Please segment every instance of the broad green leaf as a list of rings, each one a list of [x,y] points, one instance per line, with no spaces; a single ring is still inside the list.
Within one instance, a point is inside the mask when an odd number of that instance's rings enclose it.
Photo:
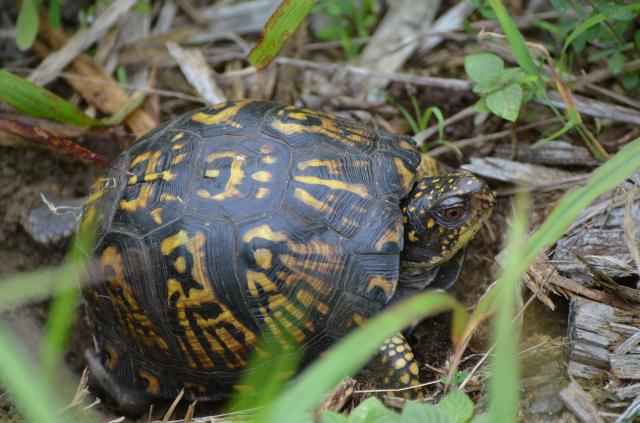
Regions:
[[[622,81],[625,88],[626,89],[632,89],[638,86],[638,85],[640,81],[640,75],[637,71],[635,72],[629,73],[624,76]]]
[[[634,15],[632,11],[623,5],[614,3],[604,2],[599,2],[598,9],[602,11],[609,19],[625,21],[633,19]]]
[[[385,311],[369,321],[329,349],[322,358],[311,365],[279,398],[269,409],[266,415],[265,422],[273,423],[285,421],[299,421],[304,412],[311,409],[346,375],[352,374],[364,366],[377,351],[382,342],[416,320],[447,310],[453,311],[452,320],[452,339],[459,341],[465,326],[467,312],[455,299],[443,292],[426,292],[417,295],[412,298]]]
[[[0,100],[6,103],[18,111],[33,116],[53,120],[78,126],[93,126],[102,124],[97,120],[86,115],[76,107],[70,103],[46,89],[38,86],[22,78],[4,70],[0,70]]]
[[[478,112],[485,113],[490,113],[490,111],[488,107],[487,108],[486,100],[485,98],[481,98],[474,106],[474,107]]]
[[[321,414],[321,422],[324,423],[349,423],[349,419],[344,415],[343,414],[332,411],[327,411]]]
[[[624,54],[619,51],[615,51],[609,58],[608,63],[608,67],[615,76],[620,73],[625,63],[625,58]]]
[[[464,62],[465,71],[472,80],[476,82],[488,82],[495,81],[500,73],[501,74],[504,68],[504,61],[499,57],[493,54],[487,53],[480,53],[466,56]]]
[[[551,4],[552,6],[556,11],[557,12],[562,15],[563,14],[567,11],[568,5],[568,4],[567,0],[551,0]]]
[[[399,421],[399,415],[393,411],[386,408],[382,402],[377,397],[370,397],[361,403],[349,414],[349,423],[372,423],[395,422]]]
[[[486,104],[490,111],[499,116],[514,123],[516,119],[517,119],[522,101],[522,89],[519,84],[512,84],[505,87],[486,96]]]
[[[251,65],[259,69],[264,68],[273,61],[284,45],[287,40],[292,36],[296,29],[303,21],[310,12],[316,1],[314,0],[283,0],[266,24],[257,44],[249,54],[248,59]]]
[[[430,404],[425,404],[412,401],[408,401],[402,410],[400,422],[405,423],[455,423],[455,419],[444,410]]]
[[[15,28],[16,32],[16,44],[20,50],[26,50],[30,48],[36,37],[38,30],[38,17],[36,0],[22,0],[20,9]],[[2,87],[0,87],[0,92],[2,91]]]
[[[452,417],[454,423],[466,423],[473,415],[473,403],[467,395],[455,387],[454,389],[442,398],[438,403],[437,408],[446,411],[448,415]]]

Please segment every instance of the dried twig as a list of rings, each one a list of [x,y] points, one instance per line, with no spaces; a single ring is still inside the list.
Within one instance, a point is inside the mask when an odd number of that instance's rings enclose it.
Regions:
[[[82,29],[76,33],[68,41],[59,51],[49,55],[43,60],[35,71],[29,76],[29,80],[34,83],[40,85],[44,85],[56,78],[62,70],[85,50],[103,36],[110,27],[127,13],[137,2],[137,0],[116,0],[109,5],[96,19],[90,27]]]

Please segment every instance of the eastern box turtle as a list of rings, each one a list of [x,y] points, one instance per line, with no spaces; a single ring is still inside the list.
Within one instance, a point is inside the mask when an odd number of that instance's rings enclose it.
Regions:
[[[230,102],[191,112],[157,128],[119,156],[104,179],[97,180],[84,206],[80,229],[97,228],[97,245],[93,253],[101,268],[102,282],[84,290],[89,318],[95,332],[97,352],[88,356],[93,376],[124,409],[131,409],[150,397],[174,398],[182,389],[186,399],[222,399],[229,396],[261,334],[284,348],[292,348],[289,338],[303,351],[307,363],[345,334],[390,303],[427,287],[449,287],[459,275],[466,245],[491,213],[495,201],[486,184],[466,172],[435,176],[426,170],[411,138],[382,133],[329,114],[267,102]],[[402,333],[382,345],[378,358],[386,387],[408,387],[418,385],[418,366]]]

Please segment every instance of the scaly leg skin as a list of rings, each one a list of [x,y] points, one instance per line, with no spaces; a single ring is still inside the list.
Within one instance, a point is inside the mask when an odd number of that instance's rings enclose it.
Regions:
[[[383,384],[385,388],[395,389],[406,388],[420,385],[419,374],[419,369],[410,346],[402,334],[397,334],[384,342],[374,360],[379,366],[379,371]],[[413,400],[424,398],[421,386],[414,389],[410,389],[399,391],[388,391],[386,395]]]
[[[111,398],[115,402],[117,410],[128,415],[140,415],[148,409],[151,403],[151,398],[142,391],[125,385],[114,378],[102,364],[94,351],[90,349],[86,349],[84,354],[90,371],[90,381],[98,386],[97,387]]]

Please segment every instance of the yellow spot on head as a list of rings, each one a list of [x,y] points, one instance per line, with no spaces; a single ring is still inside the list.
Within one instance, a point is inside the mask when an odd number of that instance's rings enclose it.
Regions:
[[[393,363],[394,368],[397,369],[401,369],[405,367],[406,367],[407,363],[405,359],[404,358],[400,358]]]

